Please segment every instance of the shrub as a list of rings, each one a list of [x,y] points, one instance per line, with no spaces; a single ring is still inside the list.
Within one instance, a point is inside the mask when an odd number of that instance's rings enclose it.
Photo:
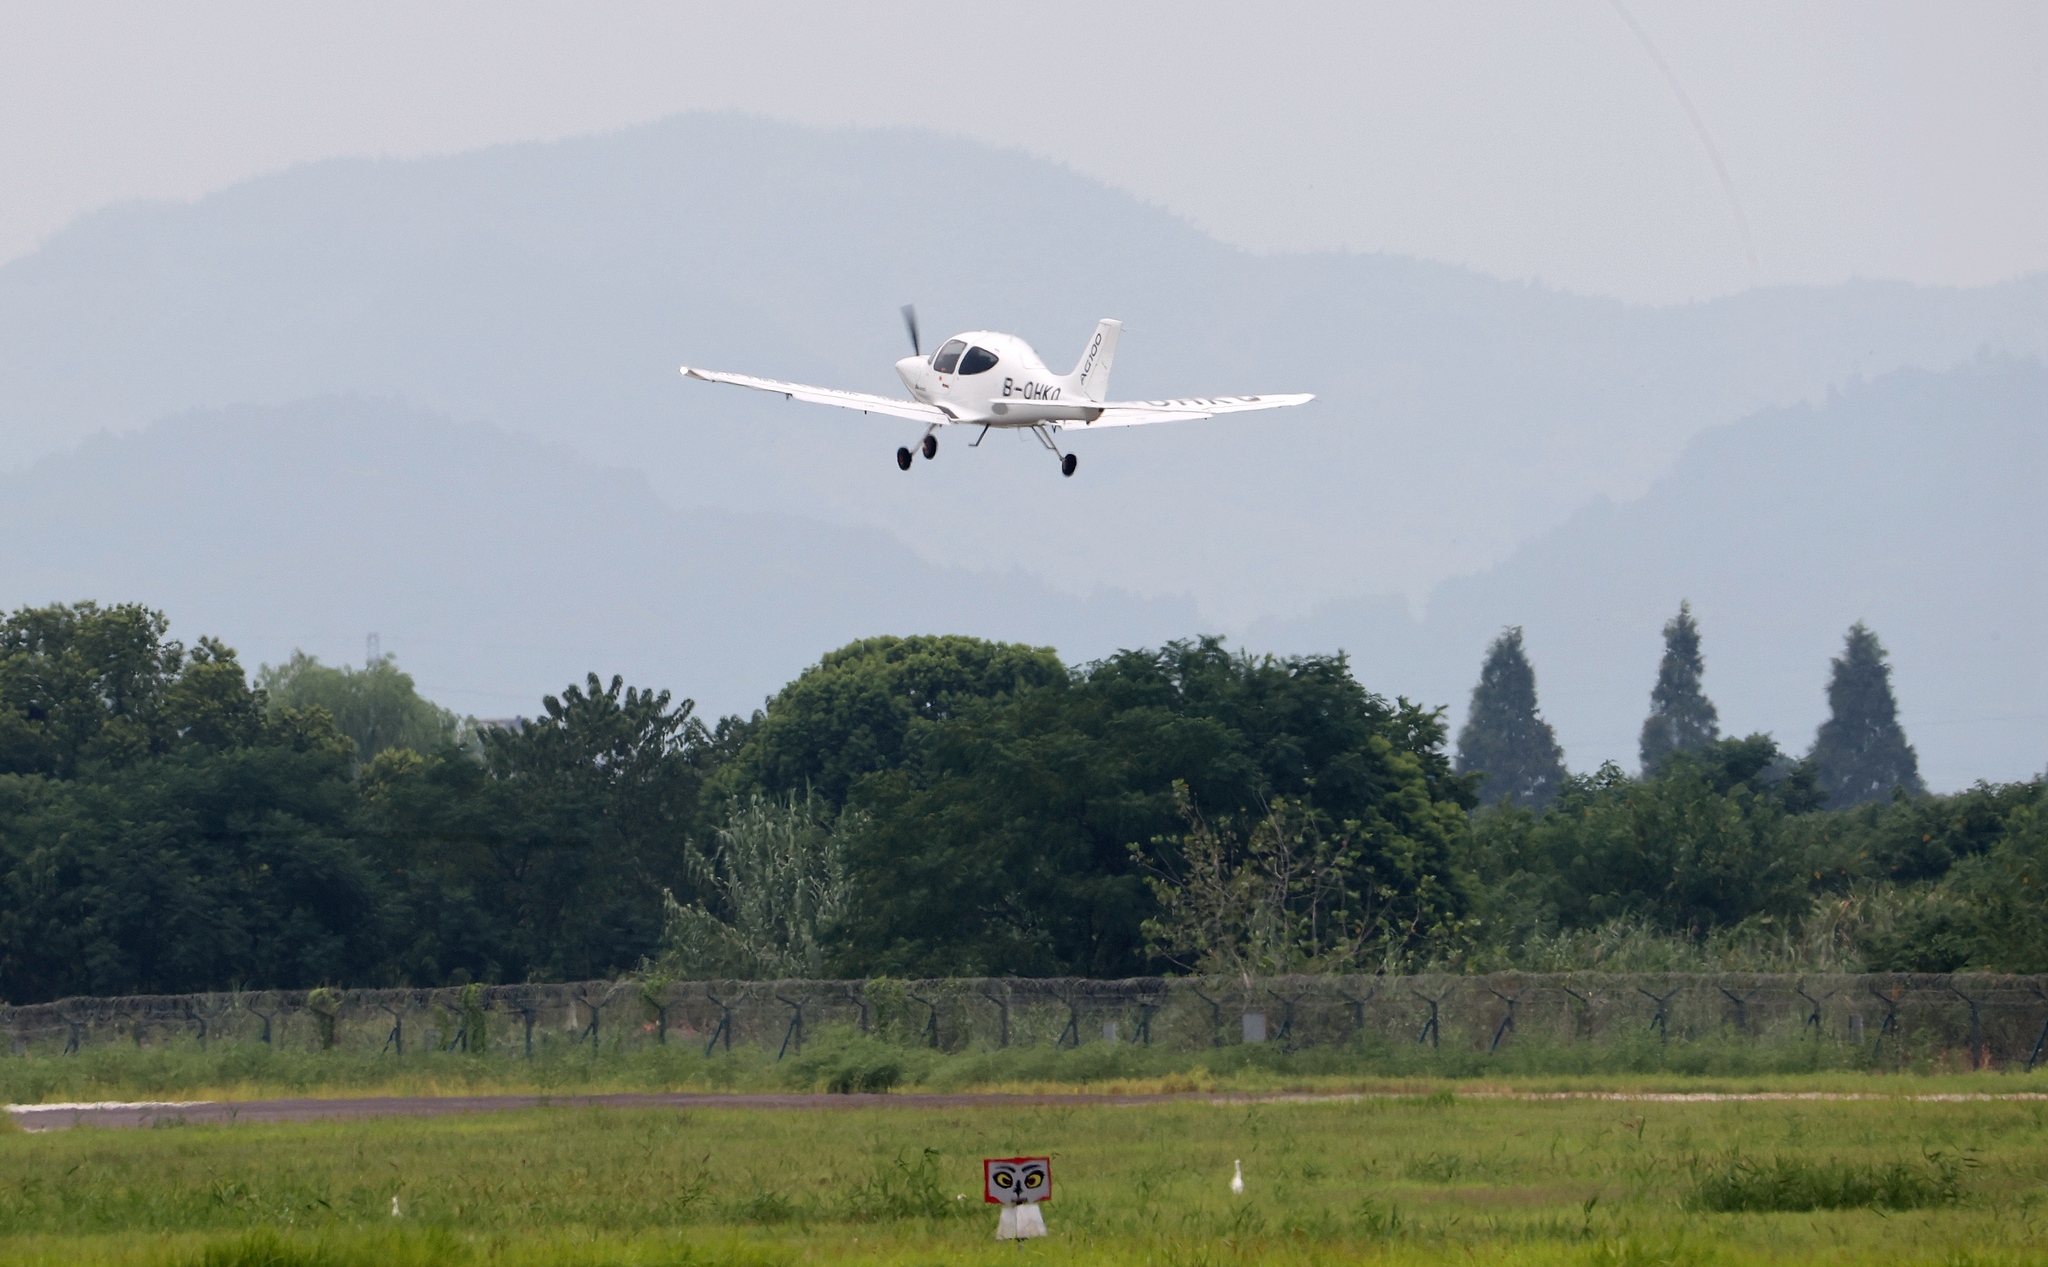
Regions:
[[[1780,1157],[1766,1165],[1738,1155],[1705,1169],[1695,1166],[1693,1190],[1687,1204],[1695,1209],[1718,1212],[1800,1212],[1816,1210],[1866,1208],[1905,1210],[1956,1204],[1961,1198],[1961,1170],[1972,1162],[1937,1152],[1929,1154],[1920,1167],[1897,1161],[1885,1166],[1820,1163]]]
[[[823,1089],[834,1094],[885,1093],[908,1079],[908,1063],[915,1055],[901,1047],[872,1038],[836,1036],[815,1044],[789,1062],[787,1078],[796,1089]]]

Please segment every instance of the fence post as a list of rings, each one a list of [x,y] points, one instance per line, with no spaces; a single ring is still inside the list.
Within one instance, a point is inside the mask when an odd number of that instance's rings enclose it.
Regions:
[[[599,1041],[599,1033],[602,1009],[611,1005],[627,982],[608,982],[601,998],[594,1002],[590,996],[587,983],[578,983],[573,988],[574,999],[591,1011],[590,1023],[578,1037],[578,1042],[588,1039],[593,1049],[597,1048]]]
[[[1760,991],[1753,987],[1748,994],[1739,996],[1716,982],[1716,988],[1733,1003],[1736,1011],[1736,1022],[1739,1032],[1745,1035],[1750,1034],[1747,1013],[1747,1003]]]
[[[1142,993],[1138,996],[1138,1005],[1140,1012],[1140,1018],[1137,1028],[1137,1037],[1142,1046],[1150,1046],[1150,1027],[1153,1016],[1166,1002],[1166,992],[1162,991]]]
[[[1668,1010],[1669,1002],[1685,989],[1682,984],[1660,997],[1641,987],[1637,987],[1638,991],[1653,1001],[1657,1005],[1650,1025],[1660,1034],[1660,1041],[1668,1041]]]
[[[1010,1042],[1010,1009],[1007,985],[1003,995],[999,997],[984,987],[977,991],[997,1007],[999,1014],[999,1049],[1007,1049]]]
[[[390,1002],[379,1001],[378,1007],[394,1017],[394,1024],[380,1053],[395,1049],[395,1054],[402,1059],[404,1054],[403,1021],[404,1008],[402,1000],[398,1007],[393,1007]]]
[[[1907,987],[1900,984],[1888,995],[1879,991],[1875,984],[1866,983],[1869,991],[1875,999],[1885,1006],[1885,1016],[1873,1043],[1872,1058],[1875,1060],[1885,1036],[1897,1030],[1897,1012],[1899,1000],[1903,997]]]
[[[1509,997],[1488,985],[1488,992],[1493,994],[1506,1004],[1506,1013],[1494,1032],[1488,1049],[1489,1053],[1494,1052],[1502,1042],[1505,1035],[1515,1030],[1517,1006],[1527,992],[1526,990]]]
[[[2044,1045],[2048,1043],[2048,1019],[2044,1019],[2043,1026],[2029,1054],[2025,1067],[2027,1072],[2031,1072],[2041,1055]],[[2048,993],[2044,993],[2040,985],[2030,982],[2029,987],[2030,991],[2043,1000],[2048,1002]]]
[[[705,988],[706,997],[721,1010],[720,1018],[712,1033],[705,1049],[705,1058],[709,1058],[723,1036],[726,1051],[731,1051],[731,1021],[733,1004],[743,999],[745,995],[743,991],[730,1002],[716,995],[708,983]]]
[[[1285,1044],[1291,1044],[1292,1031],[1297,1003],[1305,994],[1306,990],[1298,990],[1291,996],[1283,996],[1268,986],[1266,993],[1283,1004],[1283,1016],[1281,1025],[1273,1040]]]
[[[1822,1004],[1839,992],[1839,988],[1821,996],[1817,999],[1805,990],[1803,977],[1795,982],[1794,991],[1809,1003],[1811,1009],[1803,1027],[1811,1030],[1816,1038],[1820,1038],[1822,1031],[1821,1012]]]
[[[1597,996],[1590,989],[1583,995],[1568,983],[1560,983],[1560,990],[1579,1004],[1583,1012],[1585,1037],[1590,1043],[1594,1034],[1593,1011],[1593,1001]],[[1571,1027],[1570,1038],[1575,1040],[1579,1035],[1579,1026],[1575,1024]]]
[[[1440,1004],[1449,992],[1435,997],[1427,996],[1410,986],[1410,993],[1429,1004],[1430,1011],[1426,1021],[1416,1040],[1418,1045],[1427,1040],[1434,1050],[1440,1046]]]
[[[1354,995],[1347,990],[1340,990],[1339,996],[1350,1004],[1353,1023],[1353,1037],[1361,1033],[1366,1029],[1365,1006],[1380,993],[1377,984],[1372,989],[1368,990],[1363,997]]]
[[[651,980],[642,980],[639,984],[639,994],[644,1004],[656,1013],[657,1045],[665,1046],[668,1024],[668,1013],[671,1005],[668,994],[670,983],[666,978],[657,977]]]
[[[1221,1002],[1205,994],[1200,986],[1191,982],[1189,988],[1194,995],[1210,1006],[1212,1013],[1212,1047],[1222,1046],[1221,1027]]]
[[[803,1042],[803,1011],[811,996],[807,993],[797,1000],[793,1000],[778,992],[774,997],[793,1009],[793,1014],[782,1044],[775,1061],[780,1061],[788,1051],[793,1040],[800,1056]]]
[[[1981,1015],[1981,1000],[1965,994],[1956,987],[1952,977],[1944,982],[1945,988],[1967,1004],[1969,1011],[1969,1036],[1972,1070],[1982,1070],[1985,1066],[1985,1048]]]
[[[938,1021],[939,1009],[936,1003],[913,992],[906,985],[905,996],[927,1007],[929,1012],[926,1028],[926,1034],[929,1046],[936,1050],[939,1046]]]

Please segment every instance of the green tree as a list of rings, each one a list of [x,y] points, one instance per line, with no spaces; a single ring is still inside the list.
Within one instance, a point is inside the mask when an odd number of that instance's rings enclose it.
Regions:
[[[733,805],[715,833],[710,853],[692,847],[688,861],[702,899],[686,904],[665,893],[662,950],[649,968],[674,980],[725,977],[768,979],[823,976],[827,947],[848,915],[852,890],[847,838],[859,831],[863,817],[855,810],[835,815],[816,794],[770,798],[757,794]]]
[[[388,935],[383,877],[354,841],[355,795],[349,777],[349,745],[321,710],[268,710],[262,692],[251,688],[232,650],[207,637],[189,649],[167,638],[166,618],[141,607],[86,604],[17,610],[0,629],[0,724],[7,764],[0,776],[0,995],[21,1002],[77,993],[172,992],[221,988],[233,982],[279,987],[374,976]]]
[[[1885,883],[1908,885],[1941,879],[1959,862],[1985,854],[2007,835],[2016,811],[2048,802],[2048,777],[2038,776],[2029,782],[2005,784],[1979,783],[1956,794],[1892,798],[1869,801],[1847,810],[1811,815],[1807,823],[1808,851],[1820,888],[1843,891]],[[1813,798],[1823,806],[1827,797],[1816,782]],[[1801,768],[1813,772],[1810,759]]]
[[[394,656],[386,655],[362,669],[324,666],[318,659],[295,650],[286,664],[260,667],[257,676],[272,709],[321,707],[327,711],[342,734],[354,741],[358,760],[367,761],[389,748],[405,748],[429,753],[460,739],[463,721],[452,712],[419,696],[412,677],[397,668]]]
[[[1871,970],[1937,972],[1973,971],[2034,974],[2048,972],[2048,814],[2039,802],[2018,807],[2006,818],[2001,836],[1982,854],[1962,860],[1940,882],[1894,891],[1892,921],[1873,929],[1866,939],[1866,956]]]
[[[1665,646],[1651,700],[1651,707],[1640,736],[1640,765],[1645,776],[1654,775],[1672,754],[1712,744],[1719,737],[1717,710],[1701,689],[1703,666],[1698,625],[1684,601],[1677,615],[1663,627]]]
[[[616,675],[608,685],[591,673],[585,685],[543,698],[541,715],[515,729],[483,730],[480,758],[450,746],[430,755],[389,748],[362,771],[369,831],[379,857],[402,886],[418,935],[396,958],[409,979],[443,979],[458,968],[472,977],[590,978],[632,968],[656,948],[662,930],[664,889],[692,897],[685,842],[697,827],[706,735],[690,700],[674,703],[668,692],[629,688]]]
[[[1907,742],[1900,726],[1885,652],[1876,635],[1859,621],[1847,632],[1843,654],[1831,660],[1832,670],[1828,691],[1831,717],[1820,727],[1810,756],[1831,807],[1842,808],[1893,795],[1895,788],[1915,797],[1926,791],[1917,770],[1917,753]]]
[[[1508,627],[1490,644],[1478,683],[1473,690],[1467,721],[1458,736],[1456,771],[1482,776],[1481,798],[1488,802],[1543,808],[1565,780],[1562,752],[1550,725],[1538,712],[1534,672],[1526,656],[1521,627]]]
[[[835,806],[843,804],[853,783],[866,774],[902,766],[913,723],[940,723],[979,701],[1064,682],[1067,671],[1050,649],[991,642],[965,636],[870,637],[829,653],[782,689],[750,726],[719,726],[739,741],[728,786],[782,793],[815,791]]]
[[[89,602],[18,610],[0,624],[0,772],[39,773],[70,780],[89,768],[116,769],[190,745],[217,748],[254,741],[262,729],[263,698],[250,689],[233,651],[206,637],[190,650],[166,637],[169,623],[163,614],[132,604],[104,608]]]
[[[1402,871],[1403,856],[1372,848],[1355,823],[1336,824],[1298,802],[1284,798],[1268,805],[1243,836],[1228,819],[1212,823],[1201,815],[1183,783],[1175,783],[1176,803],[1188,830],[1175,841],[1145,857],[1159,913],[1144,923],[1148,952],[1196,973],[1236,977],[1248,987],[1255,978],[1299,973],[1401,970],[1417,951],[1445,934],[1464,896],[1442,874]],[[1160,857],[1176,859],[1178,870],[1169,870]]]
[[[839,961],[846,972],[934,975],[979,973],[1128,975],[1147,969],[1141,925],[1156,909],[1145,875],[1181,870],[1171,851],[1180,831],[1173,784],[1184,782],[1197,803],[1235,821],[1255,821],[1264,807],[1286,797],[1338,824],[1380,874],[1448,877],[1450,845],[1462,831],[1471,783],[1451,771],[1440,712],[1387,702],[1360,687],[1342,656],[1257,657],[1229,652],[1213,637],[1120,654],[1038,687],[972,702],[944,719],[916,719],[905,733],[905,762],[861,778],[850,799],[874,817],[855,845],[860,898]],[[1129,846],[1157,841],[1166,853],[1135,857]]]
[[[1790,917],[1808,903],[1807,857],[1798,818],[1816,803],[1810,771],[1786,760],[1768,736],[1756,735],[1675,753],[1652,779],[1631,779],[1611,762],[1591,776],[1570,778],[1547,812],[1537,815],[1517,810],[1481,816],[1474,826],[1469,860],[1488,892],[1488,915],[1500,936],[1552,927],[1589,928],[1617,919],[1643,920],[1659,929],[1697,934],[1759,915]]]

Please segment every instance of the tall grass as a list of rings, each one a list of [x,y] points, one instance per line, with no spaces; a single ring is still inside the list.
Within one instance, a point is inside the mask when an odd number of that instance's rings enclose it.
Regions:
[[[1696,1170],[1690,1202],[1697,1209],[1719,1212],[1796,1212],[1866,1208],[1898,1211],[1952,1205],[1963,1199],[1962,1171],[1972,1161],[1937,1151],[1929,1154],[1920,1166],[1898,1160],[1880,1165],[1808,1160],[1780,1156],[1765,1164],[1739,1155]]]

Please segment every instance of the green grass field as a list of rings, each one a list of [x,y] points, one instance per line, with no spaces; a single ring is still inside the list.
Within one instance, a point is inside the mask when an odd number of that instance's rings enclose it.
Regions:
[[[937,1109],[902,1106],[771,1112],[546,1109],[455,1118],[6,1134],[0,1146],[0,1262],[233,1264],[702,1263],[930,1264],[1331,1262],[1569,1264],[1926,1262],[1947,1264],[2048,1262],[2048,1101],[1639,1103],[1462,1099],[1446,1090],[1427,1097],[1296,1103]],[[1017,1247],[993,1242],[994,1212],[978,1200],[979,1157],[1041,1152],[1055,1157],[1049,1239]],[[1865,1090],[1924,1089],[1918,1079],[1868,1079]],[[1234,1160],[1242,1159],[1249,1190],[1237,1198],[1226,1187]]]

